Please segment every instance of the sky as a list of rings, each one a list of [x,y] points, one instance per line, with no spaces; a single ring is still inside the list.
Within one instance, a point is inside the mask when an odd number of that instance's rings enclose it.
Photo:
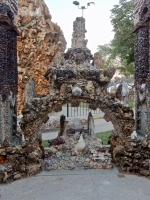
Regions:
[[[113,7],[113,6],[118,4],[120,0],[94,0],[95,4],[95,5],[91,4],[91,6],[84,12],[84,16],[86,20],[86,28],[87,32],[86,35],[86,39],[88,39],[88,43],[87,46],[91,51],[93,53],[97,52],[97,47],[98,45],[102,45],[108,43],[113,39],[114,35],[112,31],[113,28],[111,24],[111,18],[110,20],[111,11],[110,11]],[[44,0],[47,5],[49,9],[52,16],[52,21],[60,26],[64,34],[65,38],[67,42],[67,48],[71,48],[71,43],[73,28],[73,21],[75,21],[76,17],[80,17],[82,16],[82,12],[78,7],[73,4],[73,0]],[[89,1],[87,0],[81,0],[79,1],[81,6],[86,6]]]

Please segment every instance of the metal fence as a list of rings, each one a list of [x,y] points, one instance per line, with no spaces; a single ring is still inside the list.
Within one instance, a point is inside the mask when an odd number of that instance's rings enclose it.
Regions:
[[[70,104],[66,104],[67,108],[67,117],[74,117],[88,115],[90,111],[92,114],[98,114],[102,113],[100,109],[92,110],[90,109],[88,104],[86,103],[80,103],[80,106],[78,107],[71,107],[71,106]]]

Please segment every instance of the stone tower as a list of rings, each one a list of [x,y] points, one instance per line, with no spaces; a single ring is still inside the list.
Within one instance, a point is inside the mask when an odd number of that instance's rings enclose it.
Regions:
[[[135,105],[136,127],[136,132],[137,132],[139,136],[146,137],[150,132],[150,55],[150,4],[150,0],[135,0],[135,22],[134,30],[135,36]]]
[[[93,60],[93,55],[92,55],[90,50],[86,47],[88,40],[85,39],[85,33],[87,32],[85,28],[85,19],[82,17],[77,17],[75,21],[73,23],[73,29],[72,40],[72,44],[71,48],[68,49],[64,56],[66,65],[70,67],[72,65],[77,68],[89,68],[93,67],[91,64],[91,60]]]
[[[72,47],[80,47],[78,48],[86,47],[88,41],[86,40],[85,39],[85,33],[87,32],[85,28],[85,19],[82,17],[77,17],[75,21],[73,23],[73,33],[72,37],[73,35],[72,42]]]
[[[6,145],[14,145],[14,139],[16,139],[16,134],[17,136],[16,129],[17,118],[16,115],[16,99],[18,83],[17,60],[17,39],[18,31],[16,25],[16,16],[18,9],[17,1],[15,0],[1,0],[0,3],[0,144],[1,146]]]

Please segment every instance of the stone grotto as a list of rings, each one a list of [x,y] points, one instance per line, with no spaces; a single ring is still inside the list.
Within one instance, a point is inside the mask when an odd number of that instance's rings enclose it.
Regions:
[[[45,3],[44,0],[18,0],[10,0],[4,1],[0,2],[0,38],[5,48],[0,47],[0,87],[0,182],[4,183],[25,177],[35,175],[42,170],[48,170],[108,169],[112,169],[112,159],[121,171],[139,174],[150,177],[150,146],[149,123],[149,116],[147,110],[149,110],[149,73],[148,69],[149,61],[149,6],[149,1],[135,1],[135,14],[140,16],[135,23],[134,32],[136,37],[135,44],[135,62],[136,106],[135,110],[136,120],[134,120],[134,114],[133,109],[119,102],[115,96],[107,93],[107,87],[112,78],[115,73],[115,69],[103,70],[101,57],[97,52],[93,56],[87,46],[85,23],[84,17],[77,17],[73,24],[72,46],[65,52],[66,46],[66,42],[60,27],[51,21],[51,16]],[[104,118],[107,122],[111,121],[114,127],[110,141],[110,148],[104,146],[101,140],[97,138],[93,132],[94,127],[92,115],[89,113],[88,122],[88,129],[85,131],[81,130],[70,132],[67,129],[68,122],[63,115],[60,119],[60,131],[57,138],[49,142],[50,147],[46,151],[42,145],[42,139],[40,131],[40,127],[49,120],[48,113],[61,111],[63,104],[70,103],[72,107],[78,107],[81,102],[88,103],[90,109],[95,110],[98,108],[105,113]],[[17,115],[22,114],[20,125],[21,130],[17,133]],[[140,51],[144,52],[141,57]],[[18,68],[17,65],[17,55],[18,57]],[[139,41],[144,45],[139,45]],[[9,76],[9,72],[14,76]]]

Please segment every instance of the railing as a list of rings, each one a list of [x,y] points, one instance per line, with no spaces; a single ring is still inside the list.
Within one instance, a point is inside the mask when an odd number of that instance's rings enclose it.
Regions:
[[[92,110],[90,109],[87,103],[80,103],[80,106],[78,107],[71,107],[71,106],[70,104],[66,104],[67,108],[67,117],[74,117],[88,115],[90,111],[92,114],[98,114],[102,113],[100,109]]]

